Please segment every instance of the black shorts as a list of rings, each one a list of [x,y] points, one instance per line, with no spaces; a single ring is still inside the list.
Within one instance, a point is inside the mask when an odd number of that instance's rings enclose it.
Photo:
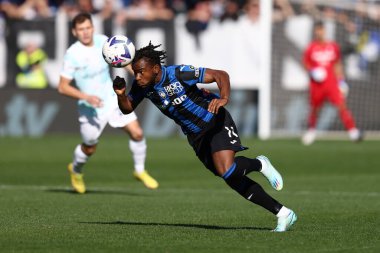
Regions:
[[[212,154],[218,151],[225,150],[231,150],[237,152],[248,149],[246,147],[242,146],[241,143],[236,126],[230,114],[226,109],[222,107],[216,115],[213,122],[208,130],[201,134],[188,134],[187,137],[189,143],[193,148],[197,156],[205,166],[207,168],[216,175],[218,175],[212,158]]]

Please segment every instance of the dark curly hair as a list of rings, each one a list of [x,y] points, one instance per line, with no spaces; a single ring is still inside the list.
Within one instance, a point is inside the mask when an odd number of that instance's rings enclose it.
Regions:
[[[149,43],[150,44],[146,46],[137,50],[134,58],[132,62],[132,64],[133,64],[143,58],[147,58],[152,64],[158,64],[160,65],[167,56],[166,51],[162,50],[160,51],[155,49],[161,46],[161,44],[157,45],[153,45],[150,41]]]

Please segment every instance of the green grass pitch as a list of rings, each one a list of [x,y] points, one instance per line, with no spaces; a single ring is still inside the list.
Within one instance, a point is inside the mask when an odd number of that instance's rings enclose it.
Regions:
[[[347,141],[318,141],[310,147],[303,147],[298,140],[273,140],[264,142],[254,139],[243,139],[243,143],[251,148],[239,154],[252,157],[262,154],[268,156],[284,177],[284,189],[276,193],[259,173],[253,173],[249,176],[259,182],[274,197],[298,213],[298,221],[291,231],[284,233],[273,233],[269,231],[277,225],[275,217],[263,209],[245,200],[227,187],[224,182],[207,171],[198,160],[184,138],[148,139],[147,169],[160,183],[159,189],[154,191],[146,189],[132,177],[132,160],[128,147],[128,138],[123,136],[107,135],[102,137],[97,153],[86,166],[84,174],[89,194],[79,195],[71,193],[66,165],[71,159],[73,149],[79,140],[79,136],[50,136],[38,139],[18,138],[0,138],[0,252],[178,252],[309,252],[380,252],[380,174],[380,141],[367,141],[356,145]]]

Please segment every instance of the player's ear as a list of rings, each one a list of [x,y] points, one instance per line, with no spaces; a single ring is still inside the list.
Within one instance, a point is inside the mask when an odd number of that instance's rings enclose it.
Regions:
[[[74,37],[77,37],[77,33],[76,33],[75,29],[72,29],[71,31]]]
[[[153,68],[154,73],[157,74],[158,74],[161,68],[159,64],[155,64]]]

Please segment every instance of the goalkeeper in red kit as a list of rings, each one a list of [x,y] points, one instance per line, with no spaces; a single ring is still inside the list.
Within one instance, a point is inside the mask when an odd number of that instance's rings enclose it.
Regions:
[[[308,120],[308,129],[302,138],[303,144],[308,145],[312,144],[316,137],[316,127],[318,114],[325,101],[328,101],[338,109],[341,120],[345,128],[348,132],[350,139],[354,141],[359,141],[362,139],[362,135],[361,131],[357,129],[355,121],[349,109],[347,108],[345,98],[348,92],[348,87],[344,79],[340,50],[339,45],[335,42],[326,40],[324,24],[321,22],[317,22],[314,27],[314,39],[308,46],[304,53],[303,63],[310,76],[310,112]]]

